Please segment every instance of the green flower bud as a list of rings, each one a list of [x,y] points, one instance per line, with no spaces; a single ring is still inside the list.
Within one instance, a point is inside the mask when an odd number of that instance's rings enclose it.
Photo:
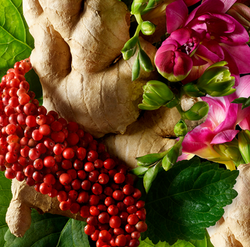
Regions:
[[[141,23],[141,30],[144,35],[152,35],[155,31],[156,27],[152,22],[148,21],[145,21]]]
[[[147,5],[147,0],[134,0],[131,6],[131,14],[135,14],[133,15],[141,13],[145,8]]]
[[[183,87],[184,92],[189,96],[192,97],[201,97],[206,95],[205,93],[200,91],[197,86],[197,85],[191,82],[186,84]]]
[[[217,158],[218,162],[225,161],[233,161],[236,166],[237,166],[244,163],[241,153],[238,146],[238,142],[235,140],[232,141],[227,143],[219,144],[217,144],[213,146],[214,150],[221,156],[221,158]],[[215,159],[214,161],[216,161]]]
[[[174,96],[168,103],[163,106],[165,106],[169,108],[171,108],[175,107],[180,104],[180,99]]]
[[[229,95],[235,91],[235,89],[231,88],[234,86],[235,82],[235,78],[231,76],[231,74],[228,67],[223,65],[227,63],[223,61],[216,63],[209,67],[198,80],[197,84],[197,88],[201,91],[214,97]]]
[[[123,59],[126,60],[130,59],[135,53],[137,48],[138,38],[139,37],[135,36],[133,37],[127,41],[121,51],[123,56]]]
[[[186,119],[194,121],[199,120],[206,116],[208,112],[209,108],[208,104],[207,103],[203,101],[198,101],[200,102],[195,103],[191,108],[183,113],[182,112],[182,117]]]
[[[143,95],[143,99],[142,104],[139,104],[139,108],[145,110],[153,110],[157,109],[166,104],[171,100],[174,96],[173,92],[169,89],[167,85],[162,82],[154,80],[147,82],[147,84],[143,86],[144,91]]]
[[[243,130],[239,132],[238,136],[238,140],[239,150],[246,164],[249,164],[250,162],[250,131],[248,130]]]
[[[174,132],[177,137],[181,136],[185,136],[187,134],[188,130],[187,126],[185,122],[186,121],[181,120],[175,125],[174,130]]]

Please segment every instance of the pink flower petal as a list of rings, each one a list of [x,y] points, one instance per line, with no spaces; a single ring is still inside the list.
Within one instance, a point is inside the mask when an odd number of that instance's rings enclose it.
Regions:
[[[223,143],[232,141],[235,137],[239,131],[240,130],[225,130],[220,132],[216,135],[215,136],[211,142],[211,144],[221,144]]]
[[[224,44],[221,44],[228,52],[234,59],[237,65],[240,74],[245,74],[250,73],[250,47],[247,45],[242,45],[232,46]]]
[[[182,0],[176,0],[168,5],[166,8],[166,14],[167,32],[170,33],[171,33],[183,25],[188,15],[188,9],[184,1]]]
[[[239,124],[240,127],[244,130],[250,130],[250,114],[244,118]]]

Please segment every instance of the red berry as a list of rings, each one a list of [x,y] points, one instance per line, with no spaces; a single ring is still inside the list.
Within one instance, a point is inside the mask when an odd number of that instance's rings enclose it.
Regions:
[[[103,212],[99,214],[98,219],[100,223],[104,224],[109,223],[109,218],[110,220],[109,214],[107,212]]]
[[[55,161],[54,157],[52,156],[46,156],[44,159],[44,166],[47,167],[52,167],[56,164]]]
[[[139,219],[136,214],[130,214],[127,219],[127,222],[131,225],[136,225],[138,223]]]
[[[115,240],[115,244],[120,247],[123,246],[125,246],[127,241],[127,239],[125,235],[121,234],[122,235],[118,235]]]
[[[66,201],[68,198],[67,193],[64,191],[59,191],[57,197],[57,198],[59,202]]]
[[[79,160],[83,160],[86,156],[86,149],[82,147],[79,147],[76,152],[77,157]]]
[[[89,212],[90,210],[90,214],[94,216],[98,216],[100,214],[100,210],[95,206],[91,206]]]
[[[114,199],[118,201],[122,201],[124,198],[124,193],[120,190],[115,190],[112,195]]]
[[[109,169],[113,169],[116,165],[114,160],[109,158],[110,159],[106,159],[104,162],[104,166],[105,168],[111,170]]]
[[[68,173],[62,173],[59,178],[60,183],[63,185],[67,185],[71,183],[72,179]]]
[[[86,218],[90,215],[89,210],[89,206],[84,205],[84,206],[81,207],[80,212],[81,217]]]
[[[8,167],[5,171],[5,177],[8,179],[14,179],[16,177],[16,173],[13,169],[9,168]]]
[[[119,212],[119,210],[117,206],[115,205],[111,205],[109,206],[108,207],[107,212],[111,215],[117,215]]]
[[[93,163],[91,162],[86,162],[84,165],[84,169],[86,172],[90,172],[94,170],[95,168]]]
[[[34,168],[37,170],[41,170],[43,167],[43,160],[41,159],[36,159],[33,163]]]
[[[92,187],[92,192],[96,195],[100,195],[101,194],[103,190],[102,186],[98,183],[94,183]]]
[[[44,182],[48,184],[51,184],[52,185],[56,183],[56,180],[53,174],[46,174],[43,179]]]
[[[77,200],[78,203],[87,203],[89,199],[89,194],[87,192],[83,191],[79,193]]]
[[[47,194],[51,192],[52,190],[52,186],[49,184],[45,183],[41,183],[40,188],[39,186],[39,191],[43,194]]]
[[[91,225],[89,225],[87,224],[84,228],[84,230],[85,234],[90,235],[94,233],[96,229],[95,230],[95,226]]]
[[[99,239],[105,242],[109,242],[110,241],[112,237],[110,233],[106,230],[101,230],[103,231],[100,231],[99,235]]]
[[[67,201],[62,201],[59,205],[60,209],[63,211],[69,210],[71,206],[71,203]]]
[[[79,212],[80,210],[80,205],[77,203],[72,203],[70,207],[70,210],[72,214],[75,214]]]
[[[107,184],[109,181],[109,176],[107,174],[103,173],[101,173],[98,177],[98,182],[101,184]]]
[[[109,223],[110,227],[115,228],[119,228],[121,225],[121,220],[119,216],[112,216],[109,221]]]
[[[90,150],[87,155],[87,160],[91,162],[93,162],[98,159],[98,153],[94,150]]]
[[[51,133],[50,126],[46,124],[42,124],[43,125],[40,125],[38,130],[40,131],[38,132],[45,136],[51,135],[49,134]]]
[[[71,148],[68,148],[64,149],[63,153],[63,157],[66,159],[72,159],[73,158],[75,154],[73,149]]]
[[[122,173],[117,173],[113,176],[115,177],[113,178],[115,183],[120,184],[124,182],[125,180],[125,175]]]

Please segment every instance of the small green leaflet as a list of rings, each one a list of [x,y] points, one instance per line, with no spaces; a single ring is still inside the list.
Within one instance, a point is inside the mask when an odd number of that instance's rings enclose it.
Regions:
[[[246,107],[250,106],[250,97],[247,98],[241,97],[239,98],[238,98],[231,102],[233,103],[242,104],[242,109],[246,108]]]
[[[219,164],[207,162],[201,163],[199,158],[196,157],[188,161],[181,161],[174,165],[169,171],[159,173],[146,198],[146,205],[148,230],[141,235],[144,240],[147,236],[155,245],[160,241],[173,244],[179,239],[188,241],[193,240],[200,240],[204,239],[206,233],[205,229],[215,224],[220,219],[224,212],[223,207],[232,203],[232,200],[237,196],[237,192],[233,188],[239,171],[231,171],[219,168]]]
[[[29,33],[27,25],[22,13],[22,0],[17,0],[13,1],[9,0],[1,0],[0,11],[0,78],[6,73],[7,69],[13,67],[14,63],[21,60],[29,57],[34,45],[33,37]]]
[[[4,241],[4,236],[5,232],[8,230],[8,227],[5,221],[5,217],[10,201],[12,197],[11,190],[11,180],[10,180],[6,178],[5,177],[3,172],[0,172],[0,246],[4,246],[5,240]]]

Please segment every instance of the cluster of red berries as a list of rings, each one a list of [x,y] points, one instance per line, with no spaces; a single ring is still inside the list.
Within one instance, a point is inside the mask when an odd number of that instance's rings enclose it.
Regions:
[[[39,102],[35,98],[35,94],[29,90],[29,85],[24,76],[31,68],[30,60],[26,59],[16,63],[13,69],[9,69],[7,73],[1,80],[0,89],[1,98],[0,103],[0,170],[5,171],[5,176],[9,179],[15,178],[19,181],[25,180],[28,185],[33,186],[39,192],[58,199],[60,210],[69,210],[74,214],[78,213],[86,219],[87,224],[84,230],[96,243],[96,247],[121,246],[137,247],[139,242],[140,233],[146,231],[147,227],[145,222],[146,214],[144,206],[144,201],[140,200],[141,192],[133,186],[133,180],[127,171],[126,166],[111,158],[102,143],[98,143],[90,134],[85,132],[74,122],[68,122],[53,111],[47,112],[45,107],[39,106]]]

